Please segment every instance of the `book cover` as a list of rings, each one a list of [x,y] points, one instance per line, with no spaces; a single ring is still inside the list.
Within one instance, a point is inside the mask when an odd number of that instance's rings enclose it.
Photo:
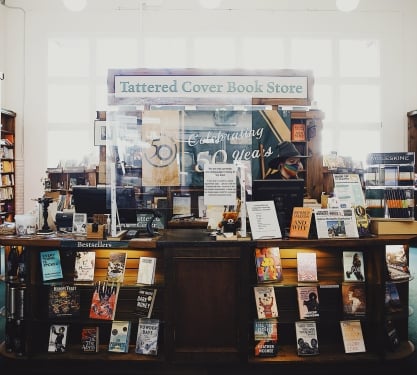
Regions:
[[[274,287],[272,286],[254,286],[254,294],[257,311],[258,320],[259,319],[277,318],[279,314],[278,313],[278,309]]]
[[[403,307],[398,290],[398,289],[395,283],[387,281],[385,285],[385,304],[386,310],[388,313],[392,313],[399,312],[403,311]]]
[[[44,251],[40,252],[40,258],[43,280],[43,281],[47,281],[59,279],[63,278],[62,268],[61,263],[60,254],[59,250],[54,250]]]
[[[278,352],[278,323],[277,319],[254,319],[254,339],[255,343],[254,350],[254,357],[267,357],[276,356]]]
[[[303,123],[293,123],[291,126],[291,139],[292,141],[301,142],[306,141],[306,125]]]
[[[112,323],[110,337],[109,342],[108,351],[113,352],[123,353],[127,353],[129,349],[130,336],[131,332],[131,321],[113,321]]]
[[[72,232],[76,234],[86,234],[87,230],[87,214],[85,213],[74,213],[73,215],[73,219]],[[75,184],[76,186],[76,182],[75,180]]]
[[[59,285],[50,285],[48,295],[48,314],[49,318],[72,317],[76,317],[80,315],[80,291],[77,285],[69,284],[64,283]]]
[[[345,351],[345,353],[351,353],[366,352],[366,350],[362,331],[361,322],[358,320],[344,320],[339,322],[340,324],[342,335]]]
[[[300,286],[296,287],[298,307],[299,309],[299,315],[300,319],[313,319],[319,317],[319,302],[318,289],[316,285],[309,286]]]
[[[87,353],[94,353],[99,352],[99,326],[86,326],[81,328],[81,348],[82,352]]]
[[[280,253],[279,247],[264,247],[262,248],[255,248],[255,259],[257,279],[260,283],[264,282],[277,281],[282,281],[282,269]]]
[[[105,281],[100,281],[95,283],[89,314],[89,317],[93,319],[109,320],[113,320],[116,312],[117,301],[119,292],[120,285],[117,283],[109,283]]]
[[[389,347],[391,351],[395,351],[400,345],[400,337],[396,327],[395,326],[393,322],[393,321],[388,320],[386,324],[386,334],[388,346]]]
[[[310,237],[310,233],[313,216],[313,207],[294,207],[293,209],[290,227],[289,236],[291,238],[300,238],[307,239]]]
[[[299,282],[314,282],[318,281],[317,271],[316,252],[297,252],[297,273]]]
[[[352,282],[365,281],[365,274],[364,265],[363,252],[359,251],[343,251],[343,258],[344,280],[346,282]]]
[[[120,252],[111,252],[109,255],[107,271],[107,281],[120,283],[123,282],[124,278],[125,271],[127,258],[127,252],[118,251]]]
[[[62,353],[67,351],[67,347],[68,325],[66,324],[52,324],[50,327],[49,341],[48,346],[48,352]]]
[[[152,313],[157,291],[157,288],[152,288],[142,287],[138,289],[135,313],[140,317],[147,318],[151,318]]]
[[[154,284],[154,283],[156,264],[157,259],[154,257],[140,257],[139,262],[137,279],[137,283],[150,285]]]
[[[314,321],[296,321],[295,324],[296,335],[297,345],[297,354],[301,356],[310,355],[318,355],[319,353],[318,340],[316,322]]]
[[[406,248],[404,245],[386,245],[386,262],[388,275],[391,280],[396,280],[409,279],[410,275],[408,264],[408,256]]]
[[[158,352],[158,338],[160,321],[157,319],[139,318],[137,337],[136,341],[135,352],[139,354],[150,355],[156,356]]]
[[[342,284],[341,293],[342,291],[342,296],[343,312],[346,317],[365,316],[366,314],[366,292],[364,283],[349,283],[347,284]]]
[[[94,281],[95,261],[95,257],[96,253],[93,251],[77,251],[75,255],[74,276],[74,281]]]

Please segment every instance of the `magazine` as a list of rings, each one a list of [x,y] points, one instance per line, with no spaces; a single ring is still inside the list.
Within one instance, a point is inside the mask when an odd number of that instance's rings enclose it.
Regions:
[[[359,238],[358,229],[356,223],[356,219],[353,208],[349,208],[341,209],[337,208],[331,209],[314,208],[314,213],[317,231],[317,235],[319,239],[324,238]]]

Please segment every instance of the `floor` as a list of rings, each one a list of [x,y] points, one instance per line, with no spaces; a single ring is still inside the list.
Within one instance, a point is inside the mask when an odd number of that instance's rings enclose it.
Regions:
[[[225,366],[221,367],[208,365],[202,367],[182,369],[180,367],[171,369],[161,369],[157,372],[154,367],[140,369],[142,374],[172,374],[209,375],[219,375],[223,374],[234,375],[246,375],[262,373],[264,375],[275,374],[277,371],[269,366],[262,368],[251,369]],[[415,373],[417,368],[417,351],[409,358],[390,365],[366,365],[366,373],[369,375],[390,375],[394,372]],[[328,375],[337,373],[338,375],[351,374],[353,373],[362,374],[365,369],[361,367],[361,363],[353,366],[340,365],[324,366],[308,366],[308,371],[309,375]],[[409,335],[410,339],[417,348],[417,277],[410,282],[410,293],[409,300],[410,304]],[[96,373],[102,375],[109,373],[137,374],[138,368],[132,369],[124,368],[122,373],[120,368],[110,368],[106,362],[106,369],[93,361],[89,361],[89,373],[92,375]],[[46,363],[45,366],[37,366],[37,368],[25,369],[21,374],[36,375],[34,374],[44,375],[57,373],[57,368]],[[62,375],[76,373],[78,365],[80,371],[85,370],[84,364],[71,363],[67,365],[60,363],[59,373]],[[417,248],[410,249],[410,266],[411,272],[417,274]],[[285,368],[285,372],[292,375],[305,374],[307,369],[305,366],[299,367],[293,367],[289,366]],[[5,319],[0,310],[0,342],[4,340],[4,323]],[[0,280],[0,308],[4,305],[4,282]],[[9,366],[0,356],[0,373],[3,373]],[[13,370],[13,375],[18,375],[17,371]]]

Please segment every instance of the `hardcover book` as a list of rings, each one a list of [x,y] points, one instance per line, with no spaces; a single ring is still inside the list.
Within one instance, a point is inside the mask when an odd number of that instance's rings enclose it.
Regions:
[[[63,283],[59,285],[49,285],[48,302],[48,314],[49,318],[71,317],[75,317],[80,315],[80,291],[76,285]]]
[[[317,330],[315,321],[296,321],[295,325],[297,344],[297,354],[301,356],[310,355],[318,355],[319,353],[318,341]]]
[[[74,276],[74,281],[94,281],[95,261],[95,257],[96,253],[93,251],[77,251],[75,255]]]
[[[254,294],[257,311],[258,320],[259,319],[278,318],[278,309],[277,304],[274,287],[272,286],[254,286]]]
[[[318,281],[317,272],[316,252],[306,253],[308,252],[297,252],[297,273],[299,282],[314,282]]]
[[[349,283],[347,284],[342,284],[342,289],[341,287],[342,294],[343,312],[346,317],[365,316],[366,314],[366,292],[364,283]]]
[[[386,263],[387,267],[388,275],[391,280],[398,280],[409,279],[410,275],[408,264],[408,255],[406,249],[404,245],[386,245]]]
[[[47,281],[59,279],[63,278],[62,268],[61,263],[60,254],[59,250],[50,250],[48,251],[44,251],[40,252],[40,258],[43,280],[43,281]]]
[[[151,318],[152,313],[155,300],[157,291],[157,288],[152,288],[142,287],[138,289],[135,314],[140,317],[147,318]]]
[[[363,256],[363,252],[359,251],[343,251],[343,258],[344,280],[346,282],[352,282],[365,281],[364,261]]]
[[[307,239],[311,237],[311,233],[313,214],[313,207],[294,207],[293,210],[291,220],[289,235],[290,238],[298,238]]]
[[[385,285],[385,302],[386,310],[388,313],[392,313],[399,312],[403,311],[403,306],[401,302],[399,294],[398,289],[395,283],[387,281]]]
[[[254,356],[259,357],[267,357],[276,356],[278,352],[278,323],[277,319],[254,319],[254,339],[255,343],[254,350]]]
[[[105,281],[99,281],[95,283],[89,314],[90,319],[113,320],[115,316],[118,296],[119,292],[120,284],[118,283],[109,283]]]
[[[314,284],[310,286],[299,286],[296,288],[297,294],[297,299],[299,311],[299,315],[300,319],[313,319],[319,317],[319,305],[318,288]]]
[[[67,351],[67,347],[68,325],[66,324],[52,324],[50,327],[49,341],[48,346],[48,352],[62,353]]]
[[[154,283],[156,264],[157,258],[153,257],[140,257],[139,262],[138,272],[137,279],[137,283],[149,285],[155,284]]]
[[[306,141],[306,125],[303,123],[293,123],[291,126],[291,140],[296,142],[300,142]]]
[[[365,352],[366,350],[362,331],[361,322],[358,320],[344,320],[339,322],[340,324],[342,335],[345,351],[345,353],[352,353]]]
[[[112,323],[110,337],[109,342],[108,351],[113,352],[123,353],[127,353],[129,349],[130,336],[131,332],[131,321],[113,321]]]
[[[135,352],[139,354],[156,356],[158,352],[158,338],[160,322],[158,319],[139,318],[137,337],[136,341]]]
[[[113,282],[122,283],[124,279],[127,257],[127,252],[118,251],[120,252],[111,252],[109,255],[107,271],[107,282]]]
[[[94,353],[99,352],[99,326],[86,326],[81,328],[81,348],[82,352],[87,353]]]
[[[262,248],[255,248],[255,259],[257,279],[259,283],[274,281],[282,281],[282,268],[279,247],[264,247]]]

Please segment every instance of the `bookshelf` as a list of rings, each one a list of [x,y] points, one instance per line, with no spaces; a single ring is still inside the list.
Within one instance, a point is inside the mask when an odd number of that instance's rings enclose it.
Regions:
[[[10,110],[1,108],[1,134],[0,157],[0,174],[1,178],[0,185],[0,215],[1,221],[14,221],[15,207],[15,123],[16,113]]]

